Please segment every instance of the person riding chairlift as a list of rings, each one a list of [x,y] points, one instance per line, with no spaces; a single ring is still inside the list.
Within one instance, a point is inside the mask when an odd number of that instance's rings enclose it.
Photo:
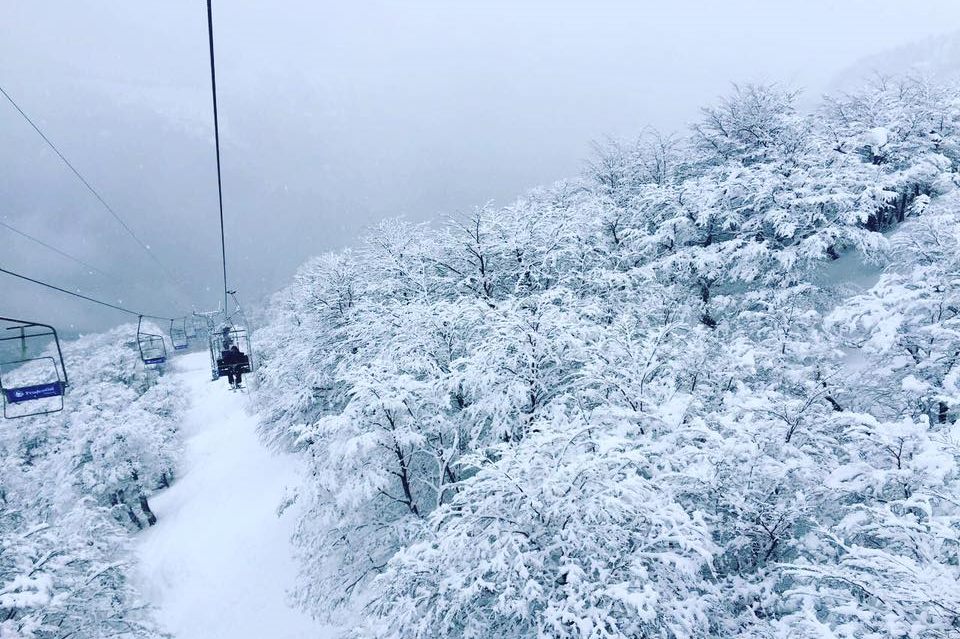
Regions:
[[[227,375],[228,381],[232,389],[237,389],[241,387],[243,367],[247,360],[245,355],[239,350],[238,346],[234,345],[228,350],[223,352],[223,362],[227,367]]]
[[[233,340],[230,334],[230,326],[224,326],[221,331],[221,346],[223,353],[225,353],[230,350],[233,345]]]

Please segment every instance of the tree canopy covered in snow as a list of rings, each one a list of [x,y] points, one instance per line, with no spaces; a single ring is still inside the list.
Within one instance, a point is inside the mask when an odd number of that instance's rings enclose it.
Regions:
[[[295,600],[318,616],[339,619],[353,637],[573,638],[737,636],[936,637],[960,634],[960,194],[960,91],[918,80],[880,80],[858,93],[829,98],[813,113],[798,112],[795,93],[773,86],[742,86],[706,110],[687,136],[645,134],[633,143],[602,143],[581,178],[539,189],[503,208],[484,207],[437,227],[390,220],[373,229],[360,248],[311,260],[273,301],[269,324],[259,332],[262,433],[277,445],[301,453],[309,465],[299,497],[305,504],[295,540],[303,567]]]
[[[152,493],[170,482],[180,450],[178,423],[187,400],[172,380],[142,366],[135,342],[136,326],[123,326],[104,334],[86,337],[64,345],[64,354],[70,377],[69,408],[62,413],[5,421],[0,430],[0,636],[4,639],[54,639],[108,637],[161,637],[131,578],[130,532],[156,523],[148,501]]]

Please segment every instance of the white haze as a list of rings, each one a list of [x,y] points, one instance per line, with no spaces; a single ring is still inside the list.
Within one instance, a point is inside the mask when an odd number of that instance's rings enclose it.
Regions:
[[[259,300],[283,284],[305,257],[350,244],[363,227],[386,216],[430,219],[463,211],[491,199],[502,203],[530,187],[577,174],[593,139],[636,136],[648,124],[665,130],[680,128],[734,81],[776,81],[801,87],[814,97],[836,74],[865,56],[960,28],[960,4],[951,1],[735,2],[336,2],[221,0],[215,6],[223,143],[225,201],[231,281],[246,300]],[[108,281],[0,227],[0,266],[163,316],[218,304],[220,272],[204,2],[179,0],[143,2],[52,0],[0,3],[0,81],[184,283],[181,297],[5,101],[0,103],[0,219],[115,275]],[[120,315],[4,278],[0,282],[0,314],[45,319],[75,330],[102,328],[125,319]]]

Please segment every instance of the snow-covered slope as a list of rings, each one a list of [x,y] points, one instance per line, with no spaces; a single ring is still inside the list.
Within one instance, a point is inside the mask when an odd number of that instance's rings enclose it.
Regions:
[[[294,568],[289,541],[295,517],[277,515],[287,485],[294,483],[298,466],[290,457],[269,453],[257,438],[255,420],[246,412],[248,395],[230,392],[225,383],[211,383],[204,352],[177,359],[175,373],[188,389],[192,404],[184,423],[186,452],[179,478],[170,489],[156,497],[153,504],[160,523],[142,535],[140,546],[142,589],[146,598],[158,607],[157,616],[164,628],[178,639],[268,639],[321,638],[326,635],[324,629],[287,605],[286,590],[293,585]]]

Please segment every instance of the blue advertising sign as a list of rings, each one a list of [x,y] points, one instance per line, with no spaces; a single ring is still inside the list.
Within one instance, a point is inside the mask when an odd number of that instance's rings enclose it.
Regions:
[[[49,383],[8,389],[4,389],[5,396],[8,403],[18,403],[33,400],[61,396],[64,392],[64,386],[61,381]]]

